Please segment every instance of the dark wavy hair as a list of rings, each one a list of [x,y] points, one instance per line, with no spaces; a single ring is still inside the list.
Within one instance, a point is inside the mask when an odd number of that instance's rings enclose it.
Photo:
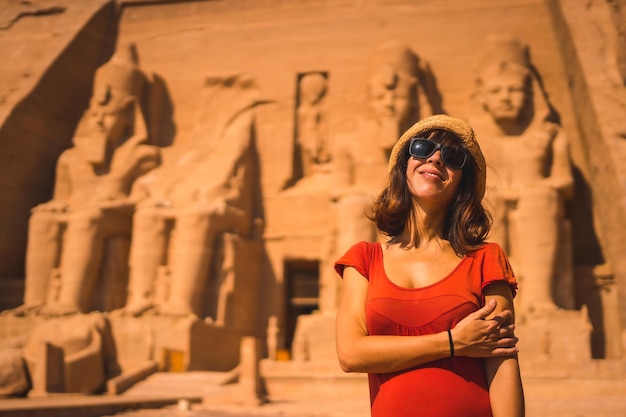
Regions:
[[[465,165],[462,169],[462,176],[454,198],[448,207],[443,226],[443,237],[450,242],[451,246],[458,256],[462,256],[473,250],[478,249],[484,242],[490,230],[492,223],[492,217],[482,204],[482,197],[478,192],[478,165],[468,152],[469,157]],[[411,141],[407,141],[400,151],[396,165],[392,168],[388,174],[385,187],[372,204],[372,210],[370,218],[381,232],[390,238],[400,235],[410,221],[414,221],[412,195],[407,185],[406,170],[410,156],[408,150]],[[453,133],[443,130],[433,130],[424,133],[421,137],[446,145],[463,147],[461,139]]]

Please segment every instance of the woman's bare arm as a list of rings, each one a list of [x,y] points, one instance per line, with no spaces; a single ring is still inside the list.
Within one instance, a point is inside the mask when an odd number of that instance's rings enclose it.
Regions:
[[[337,315],[336,334],[338,359],[342,369],[346,372],[360,372],[377,373],[398,371],[450,356],[450,350],[447,332],[418,336],[369,336],[365,319],[365,305],[367,296],[368,280],[352,267],[346,267],[343,274],[343,290]],[[514,355],[517,351],[511,328],[499,325],[495,320],[482,320],[494,311],[496,305],[490,304],[467,316],[452,331],[455,347],[455,355],[460,356],[487,357],[498,357]],[[498,316],[501,321],[510,320],[512,312],[501,311]]]
[[[525,414],[525,408],[523,390],[518,360],[517,355],[507,357],[494,357],[486,359],[486,367],[492,411],[494,417],[523,417]],[[500,311],[507,310],[514,311],[512,293],[508,284],[502,283],[495,283],[488,286],[485,290],[486,303],[490,300],[495,300],[498,306],[491,315],[487,317],[487,321],[491,321]],[[510,322],[502,324],[514,324],[514,316],[511,316]]]

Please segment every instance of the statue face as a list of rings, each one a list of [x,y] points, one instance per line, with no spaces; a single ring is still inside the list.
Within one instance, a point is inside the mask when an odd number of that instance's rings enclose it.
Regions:
[[[314,105],[318,103],[326,93],[326,79],[320,74],[309,74],[302,79],[300,85],[300,93],[301,101],[309,105]]]
[[[526,72],[517,71],[483,71],[480,93],[483,105],[496,121],[518,121],[527,103],[527,77]]]
[[[411,99],[412,83],[407,82],[403,82],[400,75],[390,68],[383,68],[374,75],[370,81],[369,90],[369,104],[376,118],[380,120],[391,119],[395,120],[399,125],[403,124],[409,116],[411,108]]]
[[[116,141],[124,131],[119,130],[124,126],[125,122],[124,102],[123,98],[119,92],[114,92],[109,88],[105,92],[103,97],[94,96],[90,107],[89,114],[90,125],[94,134],[104,136],[108,140]]]
[[[76,146],[80,148],[88,161],[95,164],[104,163],[107,151],[117,148],[123,138],[126,127],[130,125],[132,116],[129,111],[129,96],[113,90],[105,84],[96,87],[89,108],[81,121],[81,126],[74,140]]]

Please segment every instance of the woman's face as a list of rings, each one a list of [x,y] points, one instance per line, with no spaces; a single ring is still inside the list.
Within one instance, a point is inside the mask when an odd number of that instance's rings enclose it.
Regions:
[[[437,150],[434,154],[426,158],[418,158],[411,156],[409,158],[406,172],[407,184],[413,197],[421,202],[427,202],[439,205],[443,208],[447,207],[453,199],[462,177],[462,169],[453,169],[445,165],[441,158],[441,151]]]

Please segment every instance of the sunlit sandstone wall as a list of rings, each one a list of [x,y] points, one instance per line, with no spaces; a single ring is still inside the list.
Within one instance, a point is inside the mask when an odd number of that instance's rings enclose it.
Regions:
[[[626,219],[624,215],[626,206],[626,69],[626,2],[622,0],[616,1],[592,1],[585,4],[570,0],[561,2],[561,7],[555,2],[548,2],[561,47],[560,52],[567,65],[567,75],[571,88],[575,120],[578,124],[582,138],[581,151],[585,156],[587,169],[583,174],[591,189],[581,192],[588,193],[593,199],[595,229],[601,243],[601,251],[618,286],[608,291],[617,291],[619,315],[615,320],[619,320],[623,330],[626,323],[626,259],[623,255],[626,248]]]
[[[431,66],[443,95],[445,111],[453,115],[465,115],[474,80],[473,66],[481,43],[490,34],[503,32],[520,34],[533,50],[533,59],[556,100],[555,104],[564,114],[571,113],[556,43],[550,29],[551,22],[541,2],[514,4],[516,10],[493,8],[493,3],[459,4],[448,14],[435,4],[413,4],[405,2],[385,7],[374,3],[366,6],[350,2],[336,3],[331,7],[319,2],[305,2],[299,5],[270,2],[254,2],[242,7],[234,2],[201,2],[197,3],[177,3],[125,8],[121,18],[118,43],[136,42],[143,66],[160,74],[167,83],[174,104],[178,144],[189,141],[193,129],[196,92],[207,74],[245,73],[250,75],[257,81],[266,104],[260,107],[257,128],[265,209],[265,234],[268,263],[263,266],[267,283],[266,314],[278,316],[284,329],[286,319],[284,288],[284,262],[292,260],[315,260],[323,257],[324,236],[332,219],[319,200],[314,198],[292,199],[290,206],[277,193],[288,182],[292,170],[297,76],[305,72],[320,71],[328,73],[327,111],[329,115],[331,143],[348,137],[358,140],[359,125],[367,115],[366,87],[370,73],[369,56],[379,44],[391,40],[405,43]],[[574,141],[578,138],[575,125],[565,126]],[[531,25],[518,15],[537,15]]]
[[[607,79],[606,72],[615,72],[605,37],[619,38],[618,24],[614,33],[605,33],[607,3],[595,0],[588,9],[575,0],[496,0],[433,2],[399,1],[305,1],[295,2],[267,1],[120,2],[119,28],[113,1],[72,2],[59,0],[51,15],[19,18],[0,34],[3,48],[16,56],[10,63],[2,65],[3,111],[0,135],[0,190],[2,227],[0,231],[0,281],[23,275],[24,253],[29,208],[51,197],[56,157],[69,146],[76,121],[85,107],[94,70],[112,54],[110,43],[136,42],[142,68],[162,75],[173,101],[178,145],[191,140],[199,88],[207,75],[248,74],[257,81],[265,104],[258,109],[257,140],[261,161],[261,179],[265,210],[265,234],[268,256],[262,267],[266,291],[260,324],[270,315],[283,316],[283,261],[292,256],[300,257],[316,239],[286,239],[281,223],[287,216],[306,223],[307,217],[272,202],[281,188],[289,182],[292,172],[297,75],[314,70],[328,73],[328,106],[331,140],[353,136],[365,113],[368,56],[378,44],[390,40],[402,41],[431,66],[442,95],[444,111],[458,117],[467,113],[474,81],[473,65],[483,40],[491,34],[507,33],[518,37],[530,47],[532,62],[537,69],[570,141],[577,182],[575,203],[567,208],[573,223],[574,261],[586,285],[595,285],[588,270],[607,263],[618,285],[622,323],[626,323],[626,261],[619,255],[626,250],[623,219],[626,194],[623,129],[616,123],[624,113],[624,86]],[[606,53],[598,59],[598,50]]]

